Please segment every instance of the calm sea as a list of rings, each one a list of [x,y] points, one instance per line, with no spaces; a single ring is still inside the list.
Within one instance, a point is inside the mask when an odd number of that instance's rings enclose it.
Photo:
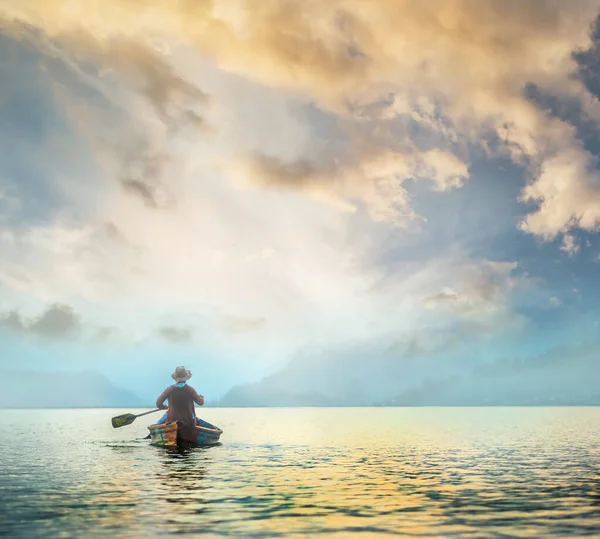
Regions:
[[[112,430],[109,419],[124,410],[0,411],[0,534],[9,537],[160,537],[172,534],[187,534],[205,537],[309,537],[313,536],[366,537],[393,535],[408,537],[555,537],[600,536],[600,408],[376,408],[368,409],[203,409],[202,417],[224,429],[221,446],[183,451],[171,451],[150,446],[145,439],[148,416],[127,427]]]

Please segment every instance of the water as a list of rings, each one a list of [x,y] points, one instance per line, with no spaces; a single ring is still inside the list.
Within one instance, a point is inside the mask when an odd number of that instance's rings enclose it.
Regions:
[[[138,419],[132,426],[112,430],[109,419],[123,410],[0,411],[0,535],[11,537],[160,537],[171,534],[190,534],[205,537],[303,537],[335,534],[339,537],[373,537],[389,535],[408,537],[550,537],[600,536],[600,408],[546,408],[428,409],[377,408],[371,409],[204,409],[202,417],[224,429],[221,446],[180,451],[151,447],[145,439],[148,417]]]

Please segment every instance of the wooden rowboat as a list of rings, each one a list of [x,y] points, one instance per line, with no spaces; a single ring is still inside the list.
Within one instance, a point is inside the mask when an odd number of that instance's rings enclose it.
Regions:
[[[204,446],[217,444],[223,431],[215,426],[198,418],[199,426],[183,428],[179,426],[177,422],[158,424],[147,426],[150,432],[151,444],[166,447],[175,447],[179,445],[187,445]]]

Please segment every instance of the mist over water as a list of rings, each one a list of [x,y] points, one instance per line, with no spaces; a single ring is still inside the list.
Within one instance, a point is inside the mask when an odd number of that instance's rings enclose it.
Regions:
[[[0,534],[9,537],[104,537],[156,537],[172,534],[244,537],[301,537],[323,535],[369,537],[392,535],[407,537],[570,537],[596,534],[600,528],[600,408],[393,408],[301,409],[205,409],[201,417],[223,428],[222,446],[172,451],[150,446],[144,439],[148,417],[140,418],[132,426],[113,430],[109,418],[122,410],[0,410]]]

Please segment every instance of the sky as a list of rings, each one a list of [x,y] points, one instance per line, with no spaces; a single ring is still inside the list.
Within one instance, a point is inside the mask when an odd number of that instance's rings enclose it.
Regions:
[[[440,0],[295,0],[177,0],[0,0],[0,369],[75,372],[94,369],[145,397],[161,391],[175,366],[184,365],[194,372],[195,387],[209,397],[218,397],[235,384],[252,381],[276,371],[307,350],[323,349],[339,355],[355,347],[377,350],[396,346],[425,354],[435,349],[468,350],[480,361],[499,361],[504,357],[536,357],[552,349],[595,345],[599,326],[600,214],[600,81],[600,1]]]

